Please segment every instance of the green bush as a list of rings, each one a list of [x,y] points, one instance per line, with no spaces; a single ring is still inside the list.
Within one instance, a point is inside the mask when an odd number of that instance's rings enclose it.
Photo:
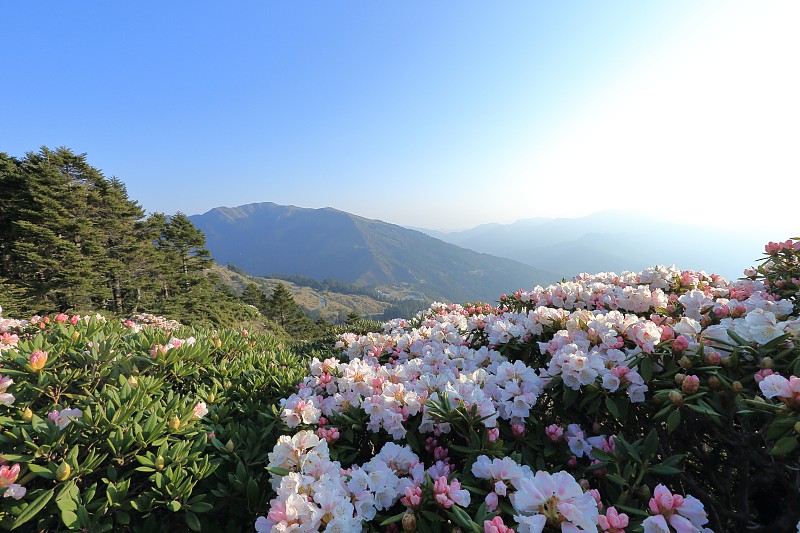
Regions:
[[[278,437],[273,431],[275,399],[289,395],[303,374],[304,347],[287,344],[270,335],[248,334],[246,330],[165,329],[90,317],[78,318],[61,315],[22,322],[7,320],[0,322],[1,377],[0,390],[1,460],[0,487],[20,486],[0,501],[0,528],[24,531],[82,530],[87,531],[238,531],[251,528],[256,515],[266,511],[271,494],[265,475],[266,456]]]

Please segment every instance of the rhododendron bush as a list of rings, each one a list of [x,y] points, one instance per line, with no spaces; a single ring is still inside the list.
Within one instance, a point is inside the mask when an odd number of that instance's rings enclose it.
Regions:
[[[800,430],[800,241],[767,244],[765,261],[736,282],[706,273],[659,267],[637,273],[582,275],[557,285],[504,295],[497,306],[436,304],[413,319],[387,322],[380,333],[340,335],[338,357],[314,358],[297,391],[280,401],[283,434],[268,456],[274,495],[267,512],[254,522],[257,531],[349,531],[600,532],[794,531],[800,518],[800,475],[798,441]]]
[[[141,315],[129,321],[61,314],[24,320],[0,319],[0,528],[21,531],[240,531],[251,526],[258,512],[263,512],[274,495],[264,469],[277,436],[270,430],[275,419],[271,406],[302,377],[301,357],[271,336],[249,334],[245,331],[191,329],[161,318]]]

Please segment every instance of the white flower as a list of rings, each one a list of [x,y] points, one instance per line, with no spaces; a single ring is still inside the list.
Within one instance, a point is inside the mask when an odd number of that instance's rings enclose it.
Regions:
[[[581,487],[569,473],[561,471],[554,474],[539,470],[533,478],[527,477],[521,480],[517,491],[510,496],[513,507],[522,516],[515,516],[515,520],[520,524],[520,531],[541,531],[547,522],[556,527],[566,522],[580,530],[596,532],[599,516],[596,502],[591,493],[584,493]],[[533,515],[543,515],[544,521],[540,518],[533,520],[526,518]]]

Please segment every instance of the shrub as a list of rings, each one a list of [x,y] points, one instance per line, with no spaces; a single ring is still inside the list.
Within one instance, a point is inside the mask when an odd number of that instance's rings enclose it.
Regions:
[[[800,422],[800,298],[800,241],[767,244],[765,262],[734,283],[706,273],[659,267],[637,273],[582,275],[569,282],[503,297],[498,306],[435,304],[412,320],[387,321],[380,333],[340,335],[338,357],[313,358],[298,391],[281,402],[281,437],[268,458],[275,494],[268,513],[255,521],[257,531],[398,531],[583,531],[793,531],[800,517],[798,469]]]
[[[265,510],[272,491],[262,488],[266,453],[276,441],[271,407],[278,396],[289,394],[301,376],[301,356],[291,347],[268,335],[249,335],[246,331],[193,329],[152,317],[138,317],[156,326],[63,314],[24,321],[4,320],[0,323],[2,363],[0,383],[0,448],[2,452],[0,528],[25,530],[144,531],[174,530],[235,531],[250,528],[255,515]]]

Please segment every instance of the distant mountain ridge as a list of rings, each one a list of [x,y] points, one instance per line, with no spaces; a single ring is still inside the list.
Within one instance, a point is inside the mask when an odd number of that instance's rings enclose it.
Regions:
[[[747,229],[729,229],[689,224],[657,218],[651,215],[618,210],[610,210],[575,218],[548,218],[525,219],[509,224],[486,224],[465,230],[449,232],[420,230],[447,242],[478,251],[512,259],[551,272],[568,279],[580,273],[635,271],[658,264],[673,265],[685,269],[704,269],[709,273],[718,273],[729,279],[735,279],[742,275],[743,269],[754,264],[764,250],[764,244],[772,240],[785,240],[793,235],[776,235],[770,230],[754,225]],[[785,228],[790,232],[797,228]]]
[[[396,291],[407,296],[463,302],[471,300],[496,301],[501,293],[556,281],[560,276],[515,261],[469,250],[400,226],[366,218],[332,208],[310,209],[265,202],[231,208],[221,207],[188,218],[205,234],[207,246],[216,260],[222,264],[232,263],[253,275],[262,276],[274,273],[297,274],[319,279],[329,278],[378,288],[385,291]]]

